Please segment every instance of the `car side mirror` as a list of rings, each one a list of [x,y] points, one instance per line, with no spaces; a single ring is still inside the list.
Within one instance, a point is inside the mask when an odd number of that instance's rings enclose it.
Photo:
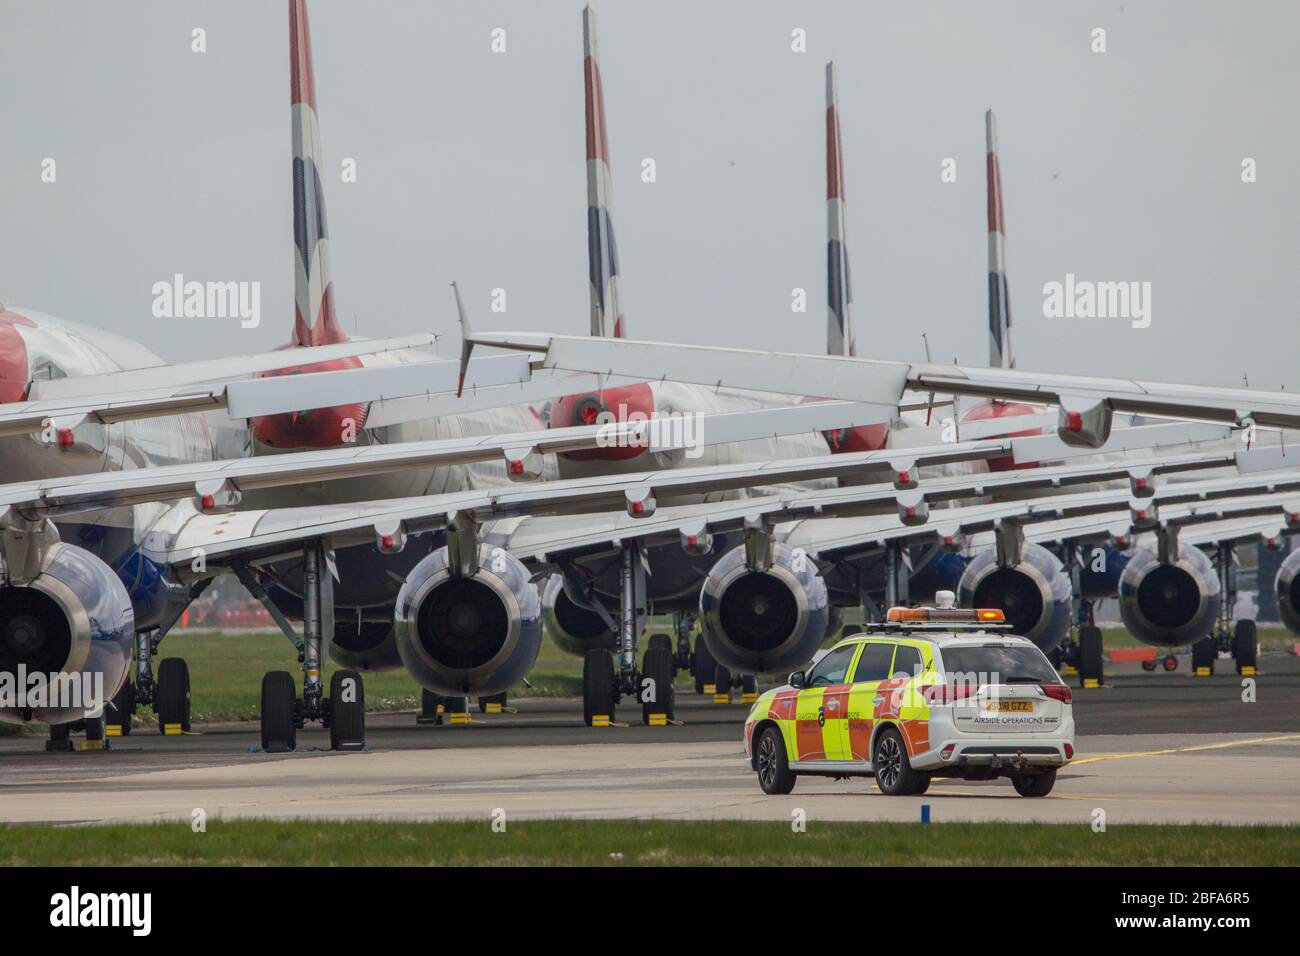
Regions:
[[[805,678],[804,673],[800,671],[796,671],[791,673],[788,678],[788,683],[792,688],[799,689],[804,687]]]

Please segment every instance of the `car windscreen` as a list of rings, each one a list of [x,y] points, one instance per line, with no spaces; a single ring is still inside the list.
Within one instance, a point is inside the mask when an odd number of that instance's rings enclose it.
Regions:
[[[1035,647],[1023,645],[1006,646],[983,645],[941,648],[942,666],[948,683],[956,684],[979,683],[1056,683],[1059,679],[1046,657]]]

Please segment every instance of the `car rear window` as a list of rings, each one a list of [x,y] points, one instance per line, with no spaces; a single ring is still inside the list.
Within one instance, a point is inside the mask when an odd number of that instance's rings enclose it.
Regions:
[[[1056,683],[1059,679],[1050,663],[1038,648],[1024,645],[1006,646],[985,645],[981,646],[946,647],[941,649],[942,665],[948,684],[1017,682]]]

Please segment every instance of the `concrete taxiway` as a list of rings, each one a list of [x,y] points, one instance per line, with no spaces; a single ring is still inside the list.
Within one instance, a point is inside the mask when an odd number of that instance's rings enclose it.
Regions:
[[[714,705],[688,693],[679,694],[679,727],[646,728],[629,706],[618,713],[629,725],[597,730],[581,726],[577,700],[522,700],[517,714],[476,717],[470,726],[417,727],[410,713],[373,715],[368,720],[369,753],[325,752],[326,734],[316,728],[301,732],[299,752],[282,755],[256,753],[256,724],[208,725],[198,736],[164,737],[139,728],[107,753],[45,754],[38,737],[0,738],[0,821],[15,823],[185,819],[199,806],[211,816],[266,817],[487,818],[497,807],[516,817],[594,817],[788,819],[795,807],[823,820],[918,820],[920,803],[929,803],[934,821],[1011,819],[1090,823],[1095,808],[1105,809],[1108,822],[1300,822],[1300,660],[1275,655],[1262,660],[1253,701],[1243,700],[1242,680],[1229,672],[1207,679],[1116,667],[1107,688],[1075,694],[1078,759],[1060,775],[1054,794],[1043,800],[1020,799],[1006,781],[979,783],[939,780],[923,798],[884,798],[869,780],[840,782],[804,777],[790,797],[764,797],[740,755],[740,730],[747,707]]]

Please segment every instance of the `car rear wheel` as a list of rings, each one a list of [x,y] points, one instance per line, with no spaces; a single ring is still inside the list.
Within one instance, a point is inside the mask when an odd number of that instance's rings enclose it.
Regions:
[[[770,795],[780,795],[789,794],[795,786],[796,776],[789,768],[785,744],[780,730],[774,726],[769,726],[760,734],[757,745],[755,761],[759,784],[764,793]]]
[[[923,780],[928,780],[927,776],[912,769],[902,737],[897,730],[891,727],[883,731],[877,741],[872,763],[878,788],[886,795],[914,795],[922,791],[917,789]]]
[[[1011,778],[1017,792],[1024,797],[1043,797],[1049,794],[1054,786],[1057,773],[1055,768],[1042,773],[1033,775],[1018,775]]]

